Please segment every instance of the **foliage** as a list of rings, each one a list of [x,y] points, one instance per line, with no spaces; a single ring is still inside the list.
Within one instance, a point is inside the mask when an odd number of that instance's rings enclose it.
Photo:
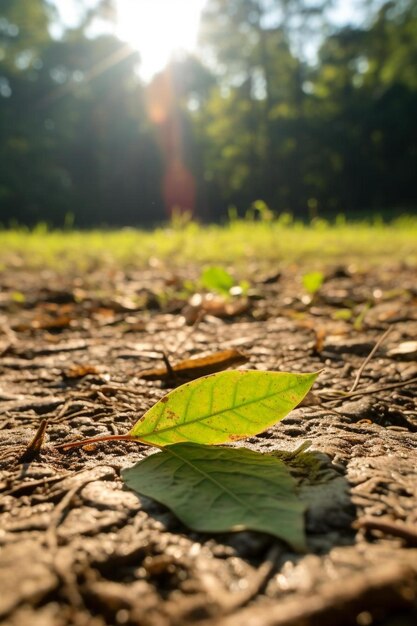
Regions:
[[[282,418],[305,397],[319,373],[299,374],[280,372],[236,371],[217,373],[197,379],[172,391],[155,404],[134,426],[128,434],[104,436],[61,444],[58,449],[64,450],[106,441],[136,441],[161,448],[163,452],[148,458],[123,472],[123,477],[129,486],[168,505],[189,527],[205,532],[251,529],[270,533],[290,543],[295,549],[303,550],[305,546],[303,530],[303,506],[295,497],[294,484],[287,470],[273,455],[264,456],[245,449],[210,448],[215,444],[234,441],[260,432]],[[275,514],[280,515],[278,520],[271,518]]]
[[[305,550],[305,543],[303,517],[304,507],[295,494],[295,483],[282,461],[267,454],[262,454],[243,448],[228,448],[204,446],[192,443],[182,443],[166,447],[163,451],[149,456],[132,467],[122,471],[122,477],[128,487],[142,494],[153,498],[169,507],[183,523],[192,529],[201,532],[223,532],[248,529],[268,533],[285,541],[296,550]]]
[[[128,486],[142,494],[152,497],[170,507],[179,518],[191,528],[203,532],[216,532],[249,529],[270,533],[284,540],[298,550],[305,549],[303,522],[304,506],[296,499],[294,482],[282,462],[270,455],[264,455],[245,449],[214,448],[209,446],[238,440],[259,433],[287,415],[307,394],[319,373],[295,374],[282,372],[238,371],[226,371],[199,378],[170,392],[158,402],[134,425],[127,438],[163,448],[162,452],[145,459],[123,472],[123,478]]]
[[[227,295],[230,293],[230,289],[234,286],[235,282],[233,278],[227,270],[220,266],[209,266],[203,270],[200,278],[200,282],[203,287],[209,291],[213,291]]]
[[[318,292],[321,287],[323,283],[325,278],[323,273],[318,271],[310,272],[303,274],[302,278],[302,282],[304,287],[309,293],[313,295]]]
[[[322,212],[340,210],[379,209],[383,206],[413,205],[412,172],[417,141],[417,128],[411,112],[416,105],[416,64],[412,61],[417,23],[412,3],[406,2],[394,12],[392,3],[387,3],[367,29],[349,27],[333,33],[323,42],[317,68],[308,66],[291,42],[307,33],[317,16],[313,14],[294,31],[290,20],[295,4],[301,16],[305,3],[283,2],[259,2],[210,0],[203,25],[203,40],[226,73],[227,89],[221,84],[199,116],[199,123],[209,137],[206,163],[212,179],[218,181],[226,201],[242,207],[243,199],[262,197],[274,208],[290,208],[295,212],[307,211],[311,218]],[[272,15],[263,21],[259,11]],[[276,11],[281,15],[281,21],[273,20]],[[221,38],[223,28],[232,34]],[[245,50],[246,56],[236,54],[239,48]]]
[[[42,223],[32,230],[25,228],[0,231],[0,266],[25,263],[29,267],[50,267],[63,270],[69,267],[82,271],[88,271],[99,266],[145,267],[155,257],[171,266],[184,263],[233,263],[239,274],[246,276],[252,271],[247,258],[257,258],[257,266],[264,264],[270,269],[270,262],[307,261],[312,264],[336,261],[345,263],[353,259],[357,262],[366,259],[366,263],[380,263],[388,257],[393,260],[416,262],[417,219],[410,217],[404,217],[390,223],[379,222],[361,222],[347,223],[339,219],[335,224],[324,222],[314,222],[310,227],[299,221],[293,221],[288,215],[268,223],[243,220],[235,220],[224,226],[201,226],[192,222],[174,232],[171,228],[160,228],[152,232],[134,229],[114,231],[101,230],[64,232],[56,230],[48,230]]]
[[[308,391],[318,374],[292,374],[277,372],[239,371],[226,371],[200,378],[185,384],[172,391],[145,413],[128,434],[144,443],[160,446],[189,441],[205,444],[216,444],[234,441],[259,433],[281,419],[301,401]]]
[[[76,226],[160,223],[175,211],[194,211],[193,216],[207,221],[224,217],[232,204],[240,216],[262,199],[274,214],[288,211],[312,219],[341,212],[380,211],[399,207],[410,211],[417,206],[414,164],[417,147],[417,68],[416,59],[417,15],[414,1],[374,3],[379,8],[372,10],[367,0],[359,0],[367,19],[362,26],[333,27],[326,11],[329,3],[324,0],[312,4],[302,0],[209,0],[202,18],[200,58],[188,56],[175,61],[148,85],[141,84],[136,71],[139,61],[137,53],[111,35],[87,36],[89,27],[104,8],[91,3],[79,27],[65,30],[60,38],[51,35],[57,20],[52,3],[45,0],[4,0],[0,20],[0,195],[2,224],[16,223],[33,225],[41,221],[62,226],[71,212]],[[312,41],[321,42],[316,64],[305,50]],[[176,188],[168,194],[169,180]]]
[[[0,43],[0,84],[4,85],[0,99],[0,196],[3,218],[31,224],[44,220],[61,225],[71,210],[78,225],[113,222],[115,205],[122,206],[124,217],[121,222],[139,222],[137,196],[141,194],[142,202],[152,205],[154,213],[148,220],[163,216],[160,195],[148,182],[160,176],[159,156],[146,118],[143,89],[134,74],[138,55],[112,36],[103,35],[94,39],[87,38],[81,30],[69,31],[62,40],[53,40],[48,31],[49,5],[41,0],[31,1],[28,15],[26,2],[19,0],[6,7],[4,20],[8,27]],[[138,165],[141,170],[140,181],[137,176]],[[147,216],[142,211],[142,222]]]

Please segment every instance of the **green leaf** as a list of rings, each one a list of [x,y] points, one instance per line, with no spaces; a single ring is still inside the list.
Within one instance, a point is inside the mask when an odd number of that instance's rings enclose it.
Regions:
[[[200,280],[201,285],[208,290],[217,292],[223,294],[229,294],[229,290],[234,286],[235,282],[232,276],[223,268],[219,266],[212,266],[204,269],[201,275]]]
[[[304,288],[311,294],[314,295],[321,287],[324,281],[324,273],[317,271],[313,272],[307,273],[302,276],[302,280]]]
[[[134,426],[129,435],[151,445],[162,446],[187,441],[208,444],[219,444],[244,438],[263,431],[286,416],[304,397],[319,373],[305,374],[297,374],[277,372],[245,371],[225,371],[200,378],[176,388],[155,404]]]
[[[282,460],[243,448],[212,447],[186,443],[166,447],[163,451],[150,456],[128,469],[122,471],[122,477],[128,487],[169,507],[178,518],[191,529],[205,533],[236,531],[247,529],[268,533],[282,539],[297,550],[305,550],[304,524],[303,515],[305,507],[298,499],[295,493],[295,483]]]

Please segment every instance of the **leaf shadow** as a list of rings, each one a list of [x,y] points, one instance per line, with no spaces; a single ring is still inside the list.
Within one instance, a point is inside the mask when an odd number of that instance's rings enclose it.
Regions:
[[[287,461],[287,466],[293,476],[297,481],[299,497],[306,504],[306,529],[308,545],[312,552],[321,552],[326,551],[337,545],[351,545],[354,541],[355,532],[352,528],[352,523],[356,517],[356,508],[350,497],[350,486],[345,474],[344,468],[334,464],[329,456],[324,453],[315,451],[306,451]]]
[[[323,555],[329,553],[334,547],[354,545],[356,532],[351,526],[356,518],[356,508],[351,499],[349,483],[341,467],[333,463],[331,458],[324,453],[316,451],[307,451],[294,455],[284,450],[271,453],[284,461],[298,486],[297,491],[300,499],[306,505],[305,521],[307,549],[304,554],[297,553],[291,548],[274,537],[251,531],[245,531],[237,533],[229,533],[216,537],[217,542],[221,542],[232,548],[238,557],[260,563],[269,552],[273,543],[281,546],[281,557],[275,561],[279,570],[279,562],[290,560],[297,562],[307,554]]]

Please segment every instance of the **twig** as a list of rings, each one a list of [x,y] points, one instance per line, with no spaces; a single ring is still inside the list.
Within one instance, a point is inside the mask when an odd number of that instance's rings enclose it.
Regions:
[[[58,550],[58,527],[62,523],[66,516],[72,500],[88,483],[92,482],[91,478],[76,485],[66,493],[54,510],[50,523],[43,538],[43,542],[50,555],[54,569],[62,581],[64,594],[72,606],[82,610],[85,605],[77,584],[77,580],[74,568],[71,568],[72,562],[68,563],[64,552]]]
[[[68,508],[74,496],[84,487],[86,483],[81,482],[68,491],[59,503],[54,509],[53,516],[44,537],[44,541],[50,550],[57,547],[57,541],[56,532],[59,525],[63,519],[67,508]]]
[[[112,383],[114,384],[107,384],[99,386],[102,393],[109,392],[109,393],[114,392],[114,393],[119,392],[130,393],[134,395],[143,395],[143,389],[137,389],[124,385],[119,385]],[[95,394],[97,391],[97,389],[92,390]],[[91,391],[89,395],[91,396]]]
[[[355,397],[364,395],[368,395],[397,388],[405,387],[417,383],[417,377],[408,380],[379,387],[351,392],[346,392],[332,389],[328,390],[331,393],[337,394],[337,396],[329,398],[324,397],[322,401],[324,403],[333,402],[337,402],[351,397]],[[323,392],[316,394],[323,398]]]
[[[387,337],[392,329],[391,325],[380,337],[371,351],[365,359],[362,364],[359,368],[352,386],[349,393],[351,393],[355,391],[359,383],[362,374],[365,368],[368,364],[383,342]]]
[[[162,358],[167,369],[167,377],[171,379],[176,379],[176,374],[172,366],[168,356],[166,352],[164,350],[162,353]]]
[[[379,518],[371,516],[366,516],[359,519],[354,523],[354,527],[360,529],[381,531],[382,533],[402,538],[410,545],[417,546],[417,529],[402,522],[393,521],[388,518]]]
[[[2,495],[13,495],[15,496],[24,494],[25,492],[29,492],[29,493],[38,487],[53,483],[59,482],[72,475],[69,472],[58,476],[47,477],[40,479],[32,481],[23,482],[19,485],[15,486],[9,490],[2,493]]]
[[[24,451],[19,460],[20,463],[30,462],[40,451],[43,444],[46,431],[48,424],[48,419],[43,419],[40,424],[33,438]]]
[[[77,483],[67,491],[63,497],[54,509],[49,525],[44,536],[43,542],[51,548],[56,548],[57,544],[56,537],[56,531],[58,527],[63,521],[67,513],[67,510],[74,496],[88,484],[98,479],[96,475],[91,476],[91,471],[83,469],[73,473],[69,473],[59,478],[61,480],[68,478],[73,479],[77,477]],[[99,465],[95,468],[102,467],[107,467]],[[82,476],[87,472],[87,476]]]

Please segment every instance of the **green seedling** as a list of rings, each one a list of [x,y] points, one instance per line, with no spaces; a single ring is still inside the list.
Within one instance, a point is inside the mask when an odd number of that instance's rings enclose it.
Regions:
[[[219,294],[225,297],[234,296],[246,295],[250,287],[248,280],[243,280],[237,283],[229,272],[220,266],[209,266],[203,270],[199,280],[199,285],[208,291]]]
[[[318,292],[323,284],[325,278],[324,273],[317,271],[307,273],[302,276],[302,282],[304,287],[309,294],[314,295]]]
[[[201,286],[209,291],[212,291],[224,295],[228,295],[235,284],[234,280],[230,273],[221,266],[211,266],[204,269],[200,277],[200,281]]]

